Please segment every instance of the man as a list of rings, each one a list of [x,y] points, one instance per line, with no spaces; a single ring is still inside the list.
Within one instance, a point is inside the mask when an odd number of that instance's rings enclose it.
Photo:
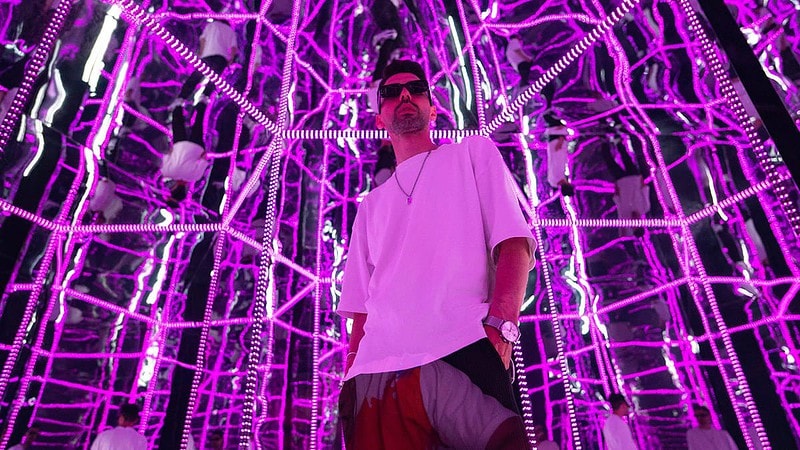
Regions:
[[[622,394],[616,393],[609,396],[609,400],[612,409],[612,413],[606,421],[603,430],[603,434],[608,450],[637,450],[637,446],[634,440],[630,428],[623,418],[627,417],[629,410],[629,405]]]
[[[699,427],[688,430],[687,434],[688,450],[739,450],[730,435],[726,431],[713,428],[712,421],[710,415],[710,410],[704,406],[697,405],[692,408]]]
[[[209,449],[214,450],[222,450],[224,446],[224,436],[221,430],[214,430],[209,433],[208,441],[207,444]]]
[[[651,207],[650,202],[650,192],[649,187],[644,181],[649,173],[649,168],[639,168],[623,144],[615,138],[611,143],[603,143],[601,151],[609,170],[615,181],[615,188],[613,200],[617,207],[618,219],[640,219],[645,218]],[[644,236],[644,228],[637,227],[636,229],[626,228],[622,230],[622,235],[640,237]],[[611,152],[612,145],[616,146],[623,164],[620,167]]]
[[[207,24],[200,37],[200,44],[199,55],[202,61],[218,74],[222,74],[227,67],[238,55],[238,48],[237,35],[226,20],[214,20]],[[182,87],[177,99],[172,106],[181,105],[183,100],[188,99],[193,93],[198,84],[202,81],[203,76],[199,71],[195,71],[187,80]],[[204,90],[204,95],[210,96],[214,89],[214,85],[210,83]]]
[[[559,450],[558,444],[548,439],[545,428],[541,425],[538,424],[534,426],[534,433],[536,440],[537,446],[537,450]]]
[[[471,137],[458,144],[436,145],[431,140],[429,126],[436,116],[424,70],[416,62],[400,60],[386,66],[379,86],[378,127],[387,130],[398,162],[392,177],[365,197],[355,219],[338,313],[353,320],[340,407],[345,440],[349,449],[461,448],[520,449],[529,448],[508,375],[512,345],[519,338],[518,317],[533,259],[534,242],[516,196],[516,187],[496,147],[484,137]]]
[[[522,40],[520,34],[515,34],[510,36],[506,50],[506,56],[509,62],[512,66],[521,76],[520,82],[520,86],[524,87],[529,84],[530,73],[533,62],[533,57],[524,50]]]
[[[125,404],[119,408],[118,426],[110,430],[107,430],[99,434],[91,446],[91,450],[147,450],[148,446],[146,438],[137,432],[134,428],[139,422],[140,418],[139,414],[140,410],[138,406],[134,404]]]
[[[28,450],[32,448],[34,443],[38,437],[40,433],[40,427],[35,424],[27,430],[22,439],[18,444],[11,447],[7,450]]]

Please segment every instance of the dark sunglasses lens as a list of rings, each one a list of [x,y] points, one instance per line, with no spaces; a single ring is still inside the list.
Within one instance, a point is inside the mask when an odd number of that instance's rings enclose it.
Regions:
[[[424,81],[413,81],[406,84],[406,88],[408,89],[410,93],[415,94],[420,94],[425,93],[428,89],[428,84]]]
[[[401,93],[404,85],[394,84],[390,85],[385,85],[380,88],[380,96],[384,98],[391,98],[398,97]]]
[[[427,82],[419,80],[403,84],[391,84],[382,86],[379,91],[380,96],[384,98],[394,98],[400,96],[404,88],[408,90],[412,94],[418,95],[427,92],[429,88]]]

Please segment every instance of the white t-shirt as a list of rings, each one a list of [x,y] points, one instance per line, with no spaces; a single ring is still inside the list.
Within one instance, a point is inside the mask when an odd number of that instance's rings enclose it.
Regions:
[[[201,58],[209,56],[220,55],[226,58],[229,62],[233,53],[232,49],[238,48],[237,38],[236,34],[230,26],[225,23],[217,21],[211,21],[204,29],[200,39],[204,41]]]
[[[633,213],[637,212],[642,219],[650,210],[649,187],[643,183],[643,177],[640,175],[630,175],[623,177],[616,181],[617,194],[613,197],[618,209],[618,217],[621,219],[629,219],[633,218]]]
[[[558,445],[553,441],[548,440],[544,440],[544,441],[538,443],[536,449],[539,450],[560,450]]]
[[[569,156],[568,152],[569,144],[564,136],[559,138],[552,140],[547,143],[547,175],[548,183],[552,188],[557,188],[561,182],[566,181],[566,171],[569,160]]]
[[[633,439],[632,434],[628,425],[622,418],[615,414],[611,414],[606,421],[603,430],[603,436],[608,450],[637,450],[637,445]]]
[[[738,450],[738,448],[729,434],[725,430],[711,429],[706,429],[694,428],[687,431],[687,436],[688,450]]]
[[[530,61],[532,59],[523,49],[521,40],[516,38],[509,39],[509,42],[506,51],[506,56],[510,64],[511,64],[515,71],[518,71],[518,67],[521,62]]]
[[[146,438],[140,434],[132,427],[125,427],[117,426],[117,427],[106,431],[99,434],[91,446],[91,450],[147,450],[148,446]]]
[[[16,445],[15,445],[9,448],[8,450],[25,450],[21,443]]]
[[[111,220],[120,212],[123,207],[121,199],[115,194],[116,184],[108,179],[102,178],[98,183],[93,197],[90,202],[89,209],[93,211],[102,212],[107,220]]]
[[[162,175],[167,178],[191,182],[196,182],[203,176],[209,163],[204,157],[204,150],[202,146],[190,141],[180,141],[175,143],[171,152],[163,158]]]
[[[495,247],[508,238],[521,237],[529,239],[532,258],[529,268],[533,268],[534,242],[517,197],[518,190],[495,145],[486,138],[475,136],[464,139],[462,143],[444,145],[433,151],[422,169],[427,153],[418,154],[398,165],[395,172],[397,180],[390,179],[370,193],[360,205],[354,224],[338,313],[351,319],[354,313],[367,313],[363,337],[347,379],[363,373],[378,373],[402,370],[427,364],[485,337],[482,321],[486,314],[493,284]],[[398,185],[398,181],[407,193],[421,171],[410,205]]]

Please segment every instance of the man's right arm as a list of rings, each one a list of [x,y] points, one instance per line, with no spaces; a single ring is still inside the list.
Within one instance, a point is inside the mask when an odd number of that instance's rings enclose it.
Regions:
[[[348,353],[346,359],[345,375],[347,373],[352,365],[359,347],[360,341],[364,335],[364,325],[368,315],[364,313],[354,313],[352,328],[348,349]]]

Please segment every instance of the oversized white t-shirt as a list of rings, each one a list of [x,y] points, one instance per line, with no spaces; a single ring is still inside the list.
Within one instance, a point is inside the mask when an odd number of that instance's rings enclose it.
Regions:
[[[569,144],[564,136],[559,138],[552,140],[547,143],[547,176],[548,184],[554,188],[558,188],[561,183],[566,181],[566,171],[569,160],[569,156],[568,152]]]
[[[517,197],[518,190],[495,145],[485,137],[467,137],[461,144],[446,144],[431,152],[423,169],[426,153],[415,155],[397,166],[395,176],[371,192],[360,205],[353,228],[338,314],[352,319],[354,313],[366,313],[367,318],[357,354],[346,378],[365,373],[379,373],[407,369],[432,362],[485,337],[482,320],[487,315],[494,275],[494,252],[498,244],[509,238],[520,237],[528,239],[532,256],[529,269],[533,267],[534,242]],[[410,205],[398,185],[398,181],[407,193],[421,171]]]
[[[232,53],[232,48],[238,48],[237,38],[236,34],[230,26],[225,23],[218,21],[211,21],[204,29],[201,38],[204,42],[202,51],[201,58],[209,56],[220,55],[224,57],[230,62]]]
[[[114,428],[103,432],[99,434],[91,446],[91,450],[147,450],[148,446],[146,438],[137,432],[134,428],[118,426]]]
[[[180,141],[175,143],[171,152],[165,156],[163,160],[162,173],[163,176],[171,179],[192,182],[198,181],[204,174],[209,164],[208,160],[204,156],[204,150],[202,146],[190,141]]]
[[[640,175],[629,175],[621,178],[616,181],[616,192],[614,199],[618,209],[618,217],[621,219],[632,219],[635,211],[642,219],[650,211],[649,186],[643,183],[643,177]]]
[[[88,208],[93,211],[103,212],[103,214],[107,220],[111,220],[120,212],[123,207],[121,199],[115,194],[116,188],[116,183],[104,178],[99,180],[93,197]]]
[[[687,441],[689,450],[738,450],[738,448],[729,434],[725,430],[711,429],[706,429],[694,428],[687,431]]]
[[[603,428],[603,436],[608,450],[639,450],[634,440],[628,424],[622,418],[615,414],[611,414],[606,421]]]
[[[506,56],[510,64],[511,64],[515,71],[518,71],[518,67],[521,62],[530,61],[532,58],[526,53],[522,47],[522,43],[520,39],[516,38],[509,39],[509,42],[506,51]]]

